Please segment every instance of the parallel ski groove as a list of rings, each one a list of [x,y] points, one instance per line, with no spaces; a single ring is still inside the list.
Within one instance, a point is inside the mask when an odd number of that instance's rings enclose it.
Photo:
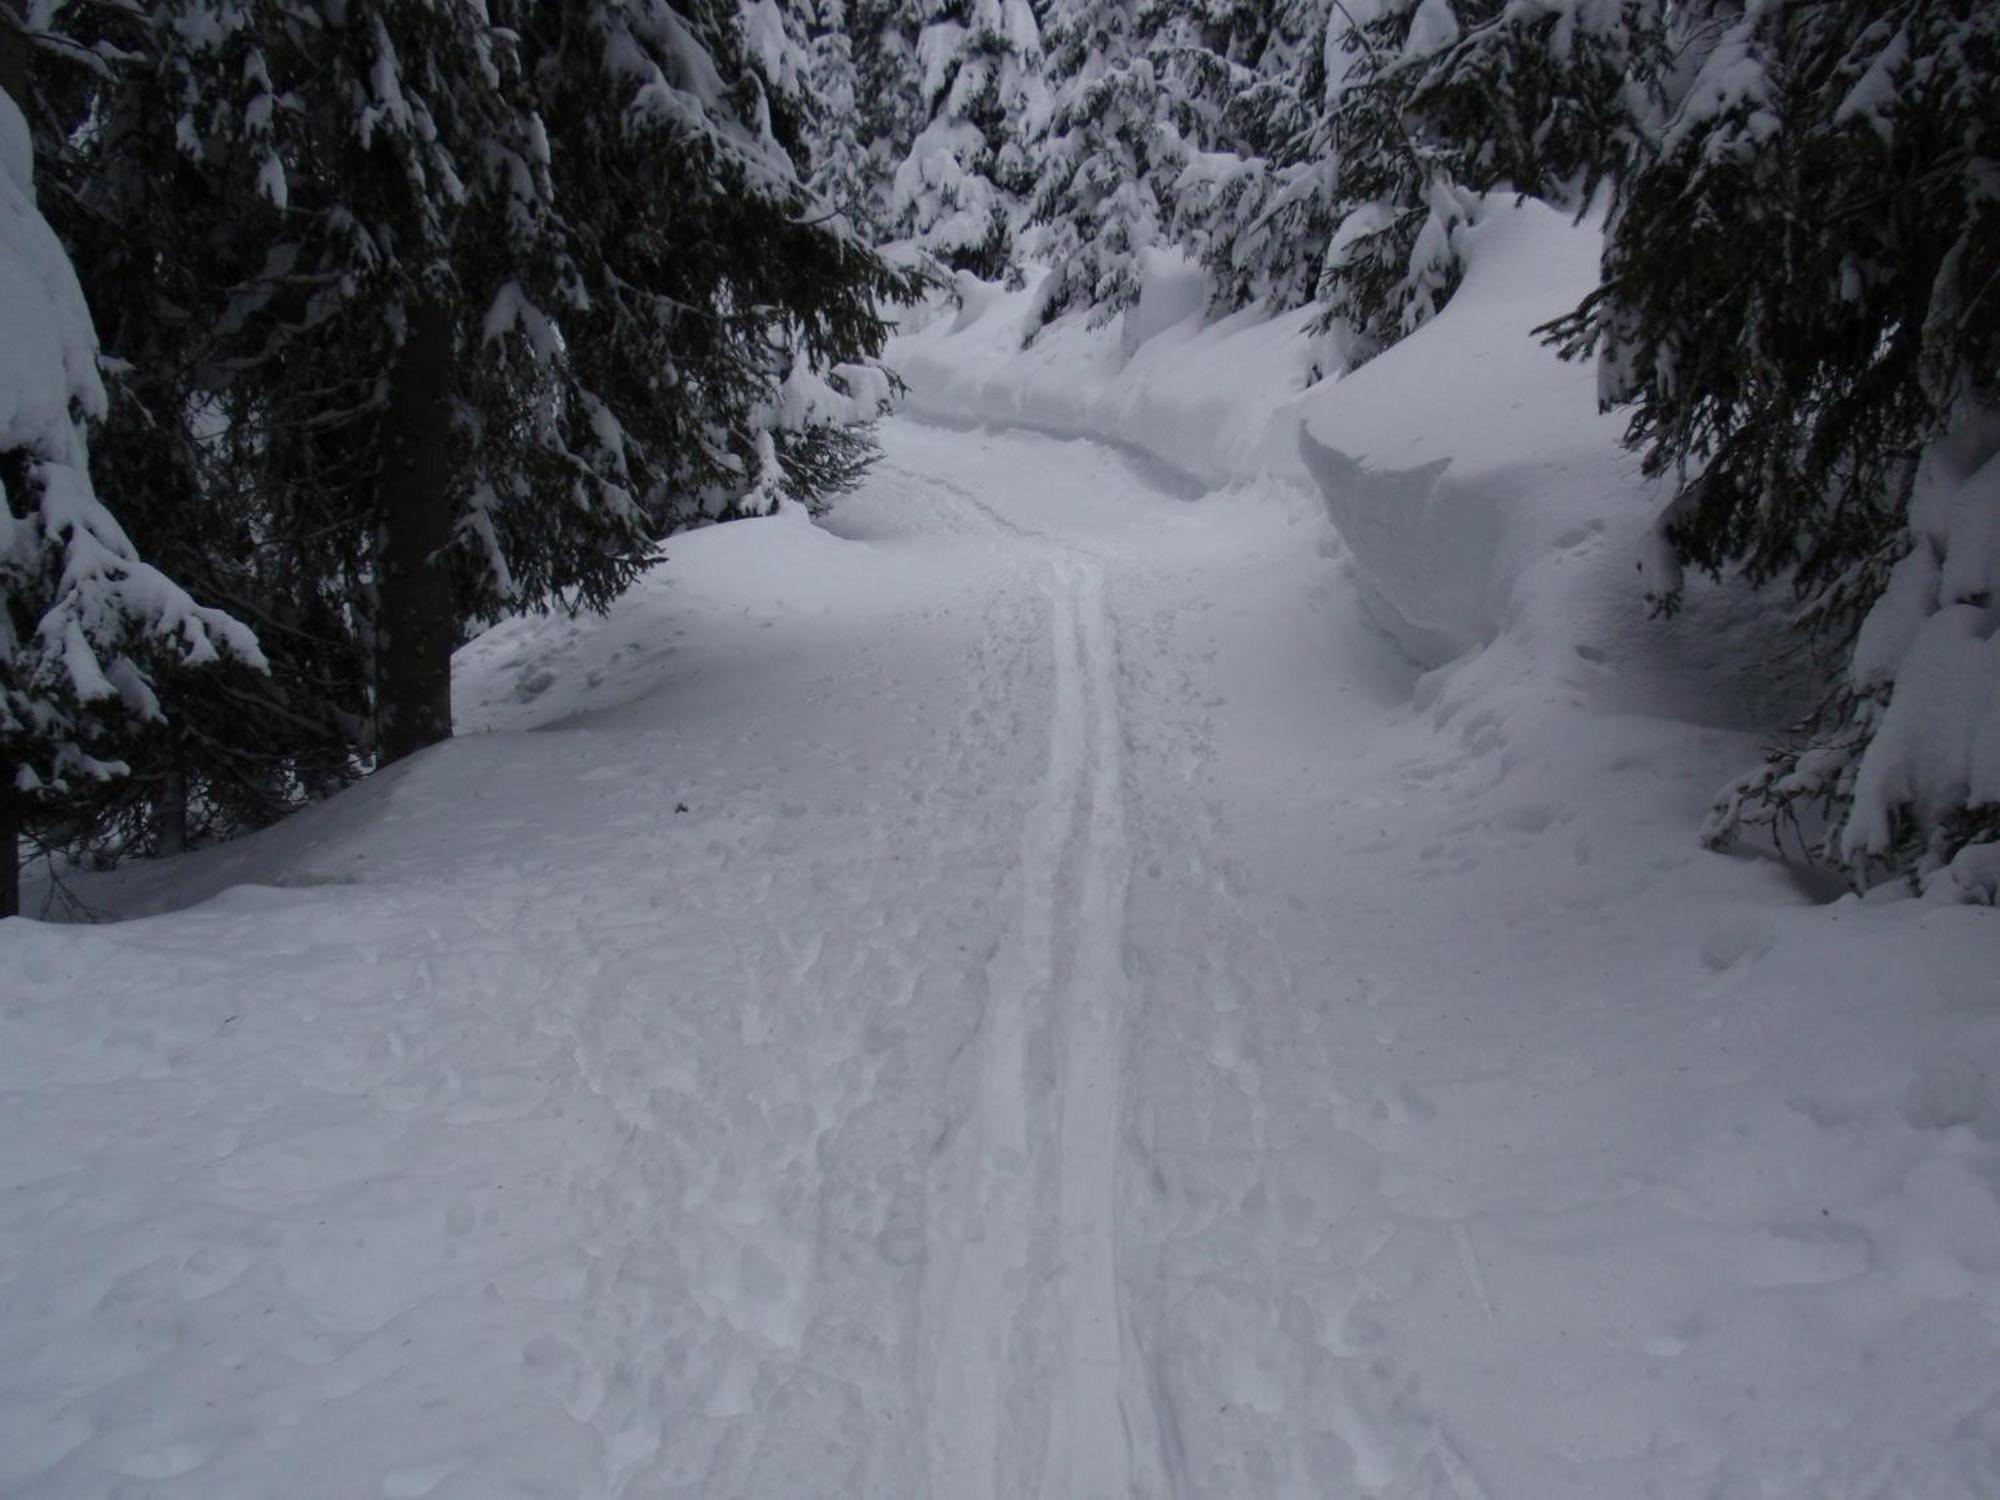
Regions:
[[[1013,935],[991,962],[988,1006],[981,1029],[969,1219],[956,1245],[936,1355],[930,1446],[933,1495],[979,1500],[1020,1492],[1024,1478],[1007,1469],[1009,1455],[1033,1435],[1008,1428],[1017,1392],[1028,1388],[1048,1404],[1040,1494],[1047,1500],[1125,1500],[1130,1487],[1115,1219],[1122,1010],[1125,998],[1125,905],[1130,876],[1115,637],[1098,562],[1052,548],[1047,586],[1052,679],[1048,756],[1042,789],[1023,835],[1018,914]],[[1058,1123],[1040,1137],[1055,1154],[1051,1172],[1034,1169],[1027,1050],[1030,1035],[1042,1030],[1056,1039],[1060,1076],[1055,1097],[1044,1101]],[[1034,1349],[1028,1301],[1052,1282],[1054,1348]],[[1056,1264],[1031,1268],[1036,1230],[1052,1213]],[[1037,1200],[1036,1183],[1053,1181],[1053,1202]]]
[[[992,1500],[999,1492],[1003,1409],[1016,1350],[1014,1322],[1026,1276],[1035,1207],[1027,1120],[1026,1039],[1033,1009],[1048,1002],[1057,971],[1058,882],[1077,816],[1085,757],[1085,689],[1078,673],[1074,609],[1059,580],[1050,590],[1051,649],[1054,667],[1049,754],[1043,789],[1023,834],[1020,911],[1013,936],[992,961],[988,1009],[981,1027],[975,1182],[969,1201],[971,1216],[958,1249],[939,1349],[931,1432],[933,1494]]]
[[[1077,673],[1088,695],[1088,797],[1077,804],[1080,875],[1067,984],[1059,997],[1064,1032],[1059,1146],[1060,1180],[1061,1307],[1066,1341],[1043,1492],[1044,1500],[1123,1500],[1130,1492],[1129,1434],[1121,1402],[1123,1363],[1116,1252],[1117,1148],[1121,1077],[1120,1036],[1126,989],[1125,913],[1130,874],[1115,641],[1100,567],[1084,561],[1071,569],[1070,603],[1076,614]]]

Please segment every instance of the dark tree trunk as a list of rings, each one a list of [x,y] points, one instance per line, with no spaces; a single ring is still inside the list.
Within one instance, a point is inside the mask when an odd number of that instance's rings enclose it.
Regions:
[[[19,849],[20,817],[18,805],[12,797],[0,793],[0,919],[20,915],[20,872]]]
[[[377,564],[380,614],[374,673],[379,764],[387,764],[451,736],[450,665],[456,638],[456,615],[444,553],[451,539],[449,378],[451,371],[451,328],[444,307],[427,300],[412,309],[409,332],[392,376],[383,466],[377,501]]]
[[[20,877],[19,854],[20,812],[12,793],[14,767],[0,764],[0,774],[5,776],[5,784],[0,786],[0,919],[20,914]],[[20,9],[14,0],[0,0],[0,89],[10,96],[25,117],[28,113],[27,64],[29,47],[20,26]]]
[[[188,847],[188,794],[189,780],[185,770],[175,768],[159,779],[153,795],[154,853],[163,857],[185,853]]]

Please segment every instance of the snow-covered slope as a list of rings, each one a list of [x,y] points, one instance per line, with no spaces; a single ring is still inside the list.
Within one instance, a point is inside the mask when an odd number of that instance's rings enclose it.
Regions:
[[[1086,314],[1074,314],[1042,329],[1031,346],[1022,347],[1037,301],[1033,287],[1010,293],[961,275],[954,310],[931,310],[916,329],[891,341],[888,359],[908,380],[910,409],[932,421],[1006,425],[1120,445],[1142,453],[1201,486],[1223,485],[1268,472],[1299,476],[1296,400],[1311,378],[1318,349],[1310,309],[1271,321],[1248,312],[1205,327],[1200,316],[1204,297],[1187,295],[1187,268],[1159,259],[1138,308],[1112,327],[1091,328]]]
[[[1258,418],[1244,373],[1174,451],[892,421],[885,465],[822,529],[796,513],[694,533],[605,619],[510,621],[460,656],[460,737],[257,839],[74,885],[122,924],[0,924],[0,1491],[10,1497],[697,1496],[1368,1496],[1375,1500],[1985,1499],[2000,1491],[2000,1025],[1991,911],[1813,897],[1773,862],[1702,854],[1692,835],[1712,788],[1754,748],[1754,713],[1699,640],[1643,620],[1628,580],[1649,507],[1583,509],[1620,463],[1588,408],[1511,454],[1493,414],[1571,377],[1517,348],[1565,226],[1521,220],[1433,331],[1295,411],[1343,462],[1321,494],[1263,406],[1273,468],[1226,469]],[[956,418],[1019,416],[1016,354],[974,321],[923,346],[957,381]],[[1098,355],[1119,442],[1176,425]],[[1422,661],[1382,629],[1388,605],[1440,638]],[[1718,595],[1707,621],[1755,636],[1758,612]],[[1160,461],[1234,480],[1200,499]],[[1328,499],[1374,516],[1375,531],[1329,529]],[[1442,419],[1466,444],[1411,445]]]

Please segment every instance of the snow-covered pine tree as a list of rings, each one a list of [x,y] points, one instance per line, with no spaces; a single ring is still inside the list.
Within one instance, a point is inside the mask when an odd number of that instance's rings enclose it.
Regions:
[[[832,210],[845,216],[849,224],[865,232],[873,230],[876,218],[869,160],[859,128],[860,86],[847,20],[848,0],[800,0],[800,14],[807,54],[808,94],[815,107],[807,137],[807,186]]]
[[[1579,207],[1599,179],[1612,186],[1601,288],[1549,332],[1569,354],[1598,356],[1604,402],[1632,409],[1628,440],[1675,493],[1660,525],[1668,550],[1656,598],[1671,612],[1683,564],[1791,585],[1825,663],[1829,688],[1819,713],[1720,800],[1707,833],[1719,845],[1757,824],[1795,833],[1811,852],[1864,884],[1888,872],[1956,896],[1992,902],[2000,892],[2000,578],[2000,311],[2000,12],[1978,0],[1833,0],[1813,5],[1664,4],[1662,0],[1487,0],[1459,5],[1448,35],[1404,81],[1404,117],[1470,187],[1512,187]]]
[[[1634,147],[1633,116],[1642,69],[1658,60],[1644,49],[1657,33],[1657,7],[1648,0],[1346,0],[1305,12],[1280,7],[1267,27],[1220,32],[1264,47],[1256,71],[1186,43],[1176,53],[1191,111],[1218,144],[1192,154],[1176,188],[1178,230],[1209,266],[1222,306],[1321,304],[1352,365],[1405,336],[1443,308],[1463,275],[1456,235],[1477,214],[1479,193],[1505,187],[1576,205]]]
[[[1697,9],[1650,0],[1425,0],[1413,9],[1398,66],[1405,121],[1418,141],[1448,152],[1455,176],[1479,191],[1509,190],[1581,212],[1602,182],[1626,179],[1648,153],[1658,130],[1660,102],[1674,66],[1668,17],[1676,11],[1686,26]]]
[[[1045,127],[1047,104],[1039,26],[1028,0],[915,0],[904,21],[917,74],[923,123],[895,169],[891,192],[891,230],[945,267],[997,281],[1014,269],[1014,234],[1036,177],[1027,146]]]
[[[92,784],[122,773],[121,750],[160,718],[159,689],[165,676],[232,657],[254,667],[261,659],[251,632],[220,611],[202,608],[140,555],[91,486],[84,423],[106,413],[94,331],[70,262],[36,206],[33,144],[23,104],[29,103],[28,34],[20,12],[0,3],[0,303],[7,311],[0,323],[0,771],[0,917],[19,911],[18,834],[26,818],[49,815]]]
[[[862,177],[867,187],[868,221],[879,239],[887,238],[895,215],[892,202],[894,177],[928,118],[915,51],[920,28],[908,0],[846,0],[845,31],[855,76],[855,134],[863,153]]]
[[[777,389],[756,404],[754,420],[761,433],[750,442],[752,486],[712,495],[711,512],[732,515],[763,515],[783,499],[798,502],[817,514],[856,484],[879,455],[872,424],[892,406],[895,379],[873,356],[881,339],[842,335],[807,348],[790,325],[776,338],[767,375]],[[771,0],[759,0],[742,11],[753,60],[785,123],[778,135],[811,198],[807,212],[849,244],[872,245],[882,237],[878,165],[859,137],[856,98],[858,79],[845,26],[845,0],[787,0],[782,10]],[[919,280],[905,275],[887,278],[878,289],[899,297],[917,295]]]
[[[372,657],[378,754],[389,761],[449,733],[449,657],[464,625],[509,606],[601,607],[645,565],[657,536],[756,486],[786,382],[801,357],[818,370],[873,352],[884,334],[874,299],[901,290],[896,276],[806,194],[795,169],[803,79],[774,4],[687,3],[435,6],[415,0],[172,0],[158,8],[187,84],[174,135],[213,183],[232,235],[216,362],[229,375],[217,403],[230,430],[254,435],[255,488],[283,533],[306,528],[328,549],[318,562],[351,591],[354,638]]]
[[[1481,194],[1512,191],[1582,213],[1602,182],[1622,180],[1646,152],[1658,84],[1668,64],[1664,7],[1656,0],[1390,0],[1364,25],[1348,27],[1339,41],[1348,63],[1329,122],[1341,187],[1341,214],[1320,290],[1331,317],[1357,332],[1362,358],[1413,330],[1443,307],[1463,275],[1455,234],[1476,216]]]
[[[1709,831],[1722,844],[1747,823],[1803,828],[1815,853],[1863,883],[1889,872],[1967,898],[1994,901],[2000,877],[2000,420],[2000,11],[1977,0],[1832,1],[1814,6],[1677,8],[1689,57],[1658,145],[1620,182],[1600,292],[1560,329],[1570,350],[1598,352],[1607,400],[1632,406],[1629,439],[1678,491],[1662,527],[1681,561],[1790,583],[1828,662],[1832,689],[1818,717],[1724,796]]]
[[[1271,159],[1279,156],[1301,128],[1300,91],[1316,66],[1329,20],[1330,0],[1196,0],[1192,3],[1148,0],[1141,9],[1141,27],[1147,39],[1147,51],[1161,80],[1161,113],[1190,150],[1228,153],[1247,159]]]
[[[331,518],[273,513],[252,481],[261,442],[253,426],[226,421],[219,397],[229,378],[214,331],[226,295],[214,269],[237,259],[212,172],[167,128],[185,107],[188,81],[160,13],[93,5],[60,11],[61,37],[41,55],[42,161],[57,181],[47,200],[52,223],[73,257],[106,355],[112,418],[93,435],[90,464],[99,493],[118,497],[120,520],[142,553],[205,605],[223,607],[256,630],[270,669],[255,673],[228,665],[173,680],[163,703],[167,724],[126,751],[131,774],[103,786],[96,818],[70,818],[70,833],[106,852],[166,850],[264,825],[291,810],[303,796],[332,790],[361,771],[369,688],[353,635],[352,580],[324,540]]]
[[[1040,172],[1030,206],[1030,219],[1045,230],[1037,250],[1051,263],[1036,300],[1037,327],[1073,308],[1090,308],[1099,322],[1136,303],[1141,282],[1141,253],[1161,239],[1165,216],[1157,192],[1175,171],[1173,132],[1161,130],[1159,81],[1142,32],[1142,0],[1058,0],[1052,10],[1047,39],[1047,73],[1053,109],[1047,137],[1039,144]]]
[[[1447,0],[1320,0],[1275,8],[1261,23],[1208,28],[1256,66],[1185,40],[1174,53],[1188,115],[1209,143],[1189,155],[1175,190],[1177,232],[1210,270],[1218,306],[1288,308],[1319,302],[1349,364],[1360,362],[1430,319],[1447,301],[1461,274],[1454,233],[1476,211],[1476,200],[1458,185],[1452,144],[1418,134],[1410,113],[1413,94],[1435,56],[1459,37],[1459,24]]]
[[[1327,104],[1325,41],[1332,11],[1327,0],[1224,0],[1220,3],[1150,6],[1151,49],[1179,171],[1159,195],[1169,211],[1173,237],[1208,268],[1216,307],[1227,311],[1254,304],[1284,310],[1312,301],[1331,224],[1325,216],[1335,167],[1318,128]]]
[[[1409,108],[1414,89],[1438,54],[1458,41],[1461,26],[1448,0],[1386,0],[1366,23],[1338,27],[1339,63],[1329,65],[1328,103],[1315,133],[1315,153],[1333,162],[1332,235],[1326,247],[1317,291],[1329,324],[1345,330],[1348,364],[1358,364],[1427,322],[1446,304],[1464,274],[1455,233],[1474,216],[1476,201],[1463,189],[1453,144],[1415,132]]]

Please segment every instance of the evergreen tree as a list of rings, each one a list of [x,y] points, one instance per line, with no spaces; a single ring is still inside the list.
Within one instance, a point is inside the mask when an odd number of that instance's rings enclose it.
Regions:
[[[1248,160],[1278,157],[1302,127],[1300,89],[1309,87],[1319,65],[1330,14],[1330,0],[1195,0],[1195,4],[1149,0],[1141,14],[1149,53],[1162,80],[1162,113],[1191,150],[1228,153]]]
[[[1358,363],[1426,321],[1446,303],[1461,274],[1455,232],[1475,214],[1478,200],[1459,185],[1450,144],[1418,135],[1411,113],[1413,95],[1435,55],[1458,37],[1458,22],[1444,0],[1306,0],[1302,3],[1187,10],[1158,50],[1174,85],[1167,90],[1177,128],[1191,141],[1172,191],[1174,235],[1209,269],[1218,308],[1322,306],[1324,327],[1337,331],[1348,364]]]
[[[1829,693],[1816,717],[1724,796],[1708,832],[1720,844],[1749,824],[1793,829],[1860,883],[1888,870],[1992,901],[2000,866],[1968,852],[2000,842],[2000,784],[1980,769],[2000,744],[2000,721],[1978,718],[2000,682],[1990,651],[2000,573],[1989,546],[2000,435],[2000,326],[2000,12],[1975,0],[1830,1],[1815,5],[1668,5],[1645,0],[1470,4],[1402,85],[1413,133],[1445,151],[1454,174],[1472,188],[1509,187],[1580,207],[1601,181],[1610,186],[1602,284],[1583,306],[1548,330],[1568,354],[1597,356],[1605,404],[1630,407],[1628,441],[1674,493],[1661,527],[1679,562],[1792,586],[1827,667]],[[1669,613],[1679,600],[1678,578],[1664,579],[1656,601]]]
[[[1357,364],[1429,321],[1447,303],[1464,274],[1455,234],[1476,215],[1476,200],[1461,184],[1456,138],[1418,132],[1412,116],[1413,94],[1439,56],[1461,40],[1460,23],[1445,0],[1391,0],[1366,24],[1345,26],[1339,33],[1340,69],[1314,143],[1333,162],[1332,233],[1325,253],[1318,293],[1329,322],[1347,330],[1349,365]]]
[[[0,5],[0,305],[8,310],[0,326],[0,769],[0,917],[19,909],[17,838],[26,819],[58,815],[93,785],[124,773],[121,752],[161,718],[160,691],[167,677],[228,658],[255,667],[261,660],[247,629],[217,610],[202,608],[140,555],[91,485],[83,421],[106,414],[94,332],[70,263],[36,205],[33,144],[27,121],[29,36],[19,12]]]
[[[601,607],[647,562],[656,537],[772,484],[807,490],[848,473],[867,451],[827,409],[793,432],[788,382],[872,352],[884,334],[874,303],[903,284],[807,195],[794,164],[805,155],[805,57],[772,4],[435,7],[415,1],[240,0],[225,6],[173,0],[153,12],[163,90],[179,107],[158,119],[223,235],[206,248],[191,323],[203,330],[193,402],[170,403],[164,419],[221,433],[227,481],[200,487],[200,505],[250,507],[262,577],[286,579],[287,605],[332,605],[322,620],[370,682],[377,754],[389,760],[449,733],[449,655],[466,626],[510,607]]]
[[[1054,11],[1049,32],[1048,69],[1053,105],[1049,134],[1037,150],[1043,164],[1030,207],[1031,219],[1047,231],[1038,249],[1052,264],[1037,297],[1037,320],[1044,323],[1074,307],[1088,307],[1099,322],[1136,303],[1140,287],[1140,254],[1161,239],[1165,218],[1158,192],[1175,168],[1173,135],[1159,126],[1159,79],[1146,49],[1139,0],[1064,0]]]
[[[848,21],[848,0],[804,0],[804,30],[808,54],[808,95],[814,107],[808,137],[809,172],[807,182],[814,195],[858,234],[873,242],[881,233],[883,180],[876,160],[868,153],[861,125],[862,88]]]
[[[894,217],[892,183],[927,120],[927,108],[915,55],[919,29],[908,0],[847,0],[845,29],[856,82],[855,133],[862,152],[861,174],[866,188],[867,222],[877,240],[889,238]]]
[[[1598,294],[1559,330],[1572,352],[1598,352],[1607,400],[1632,406],[1629,439],[1678,490],[1664,527],[1682,560],[1712,571],[1733,566],[1757,581],[1788,579],[1832,667],[1832,692],[1815,720],[1726,796],[1710,834],[1722,843],[1744,822],[1790,824],[1810,805],[1826,820],[1815,852],[1863,881],[1886,869],[1925,878],[1974,845],[2000,840],[2000,789],[1963,767],[1920,787],[1907,746],[1882,733],[1895,717],[1932,711],[1914,663],[1935,633],[1976,641],[1993,635],[1999,566],[1981,566],[1994,499],[1972,499],[1959,525],[1912,514],[1926,453],[1972,474],[2000,445],[1989,416],[2000,401],[2000,80],[2000,13],[1978,2],[1866,4],[1847,2],[1710,15],[1699,56],[1654,152],[1621,182]],[[1931,693],[1956,697],[2000,690],[2000,667],[1991,659]],[[2000,745],[1999,722],[1935,753],[1972,757]],[[1991,879],[1967,892],[1994,899]]]
[[[1330,19],[1345,16],[1322,0],[1230,0],[1216,4],[1155,6],[1153,51],[1170,129],[1179,140],[1180,172],[1164,193],[1174,237],[1210,271],[1215,305],[1225,311],[1258,304],[1278,311],[1311,303],[1316,294],[1325,247],[1335,225],[1327,214],[1334,167],[1323,123],[1329,97],[1326,43]]]
[[[1027,144],[1039,135],[1047,114],[1039,26],[1027,0],[917,0],[908,55],[916,67],[923,123],[894,171],[890,206],[892,231],[952,270],[966,270],[991,281],[1015,269],[1014,235],[1023,205],[1035,182]]]
[[[196,838],[223,837],[274,821],[307,796],[335,789],[361,770],[369,717],[367,677],[355,639],[354,579],[340,568],[332,517],[270,510],[253,481],[262,439],[250,424],[229,421],[223,399],[228,374],[215,328],[223,300],[213,269],[239,258],[214,171],[168,128],[187,106],[190,82],[159,16],[117,7],[75,7],[63,14],[64,34],[44,71],[44,159],[58,176],[51,219],[73,255],[110,361],[108,381],[114,417],[92,443],[91,468],[100,493],[118,496],[122,521],[141,550],[204,605],[224,608],[256,629],[270,670],[254,673],[229,664],[175,682],[162,727],[128,751],[131,774],[107,785],[95,816],[73,820],[70,832],[118,851],[174,851]]]

